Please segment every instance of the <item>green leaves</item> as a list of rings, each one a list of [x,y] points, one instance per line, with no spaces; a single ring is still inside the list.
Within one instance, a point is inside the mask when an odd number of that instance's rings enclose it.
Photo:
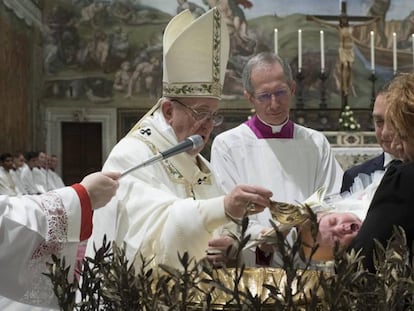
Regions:
[[[161,264],[157,270],[151,269],[151,261],[141,257],[141,267],[137,270],[126,258],[124,248],[103,241],[103,246],[96,250],[95,258],[85,257],[81,271],[82,281],[80,286],[76,280],[72,283],[68,282],[69,269],[63,259],[53,256],[46,275],[52,281],[55,294],[62,310],[214,310],[218,309],[251,310],[414,310],[414,277],[404,231],[400,228],[395,228],[393,236],[385,246],[377,243],[375,250],[376,274],[369,273],[362,266],[362,258],[359,253],[354,251],[346,252],[337,247],[332,267],[316,263],[311,259],[304,256],[300,231],[293,243],[286,243],[285,235],[273,224],[276,234],[269,242],[274,244],[282,261],[282,268],[246,268],[240,259],[244,247],[250,236],[245,234],[247,220],[243,219],[241,234],[237,237],[238,247],[233,267],[214,268],[206,259],[196,263],[189,253],[177,254],[182,267],[177,269]],[[311,213],[313,245],[308,245],[312,250],[311,255],[317,248],[316,240],[317,230],[316,218]],[[74,301],[77,289],[80,293],[80,301]],[[313,270],[317,267],[326,270],[327,266],[332,272]],[[303,259],[302,266],[298,267],[298,257]]]

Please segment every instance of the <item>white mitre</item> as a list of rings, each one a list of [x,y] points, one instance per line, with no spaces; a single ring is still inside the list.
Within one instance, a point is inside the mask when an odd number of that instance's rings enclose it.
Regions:
[[[177,15],[170,21],[165,30],[163,40],[163,96],[168,97],[204,97],[221,98],[222,90],[230,46],[227,27],[221,16],[220,12],[217,8],[213,8],[195,20],[189,10],[186,10]]]
[[[163,97],[204,97],[221,99],[222,91],[227,63],[229,55],[230,41],[228,30],[226,25],[218,9],[214,8],[195,19],[188,9],[183,11],[171,19],[164,32],[163,41]],[[130,134],[140,127],[142,121],[156,112],[160,108],[161,98],[134,126],[129,133]]]

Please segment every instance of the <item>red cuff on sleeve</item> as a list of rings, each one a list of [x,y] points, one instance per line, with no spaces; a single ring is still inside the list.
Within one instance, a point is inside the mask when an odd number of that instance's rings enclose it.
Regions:
[[[73,184],[72,187],[76,192],[80,200],[81,208],[81,223],[80,238],[79,236],[80,241],[86,240],[91,236],[92,232],[92,220],[93,212],[91,202],[87,190],[82,185],[78,183],[79,184]]]

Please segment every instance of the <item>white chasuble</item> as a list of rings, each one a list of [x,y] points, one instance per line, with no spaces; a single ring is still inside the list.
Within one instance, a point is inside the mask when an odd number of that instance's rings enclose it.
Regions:
[[[93,233],[87,248],[87,255],[93,256],[93,241],[99,248],[102,244],[103,234],[107,235],[109,241],[114,240],[121,246],[125,241],[127,258],[131,261],[135,260],[136,269],[140,268],[140,254],[147,260],[153,258],[152,266],[161,263],[180,268],[178,253],[182,254],[186,251],[197,260],[204,258],[208,242],[215,230],[228,222],[224,212],[224,197],[210,172],[209,164],[202,156],[193,157],[186,153],[182,153],[165,160],[136,170],[120,179],[120,185],[116,197],[105,207],[95,212]],[[147,160],[159,152],[167,150],[178,143],[170,127],[157,110],[154,116],[145,118],[140,127],[121,140],[111,152],[104,166],[103,171],[115,170],[121,172]]]

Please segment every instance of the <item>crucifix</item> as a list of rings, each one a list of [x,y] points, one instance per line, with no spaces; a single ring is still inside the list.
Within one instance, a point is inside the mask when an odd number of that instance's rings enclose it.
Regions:
[[[352,88],[352,68],[355,56],[354,55],[353,47],[352,28],[349,22],[357,22],[359,26],[371,24],[376,21],[379,17],[357,16],[351,16],[347,15],[347,5],[346,1],[341,1],[341,11],[340,15],[308,15],[306,19],[316,21],[320,23],[332,26],[336,24],[329,23],[329,21],[339,21],[339,50],[338,48],[339,56],[339,86],[341,97],[341,102],[342,108],[348,105],[348,97],[349,93]]]

